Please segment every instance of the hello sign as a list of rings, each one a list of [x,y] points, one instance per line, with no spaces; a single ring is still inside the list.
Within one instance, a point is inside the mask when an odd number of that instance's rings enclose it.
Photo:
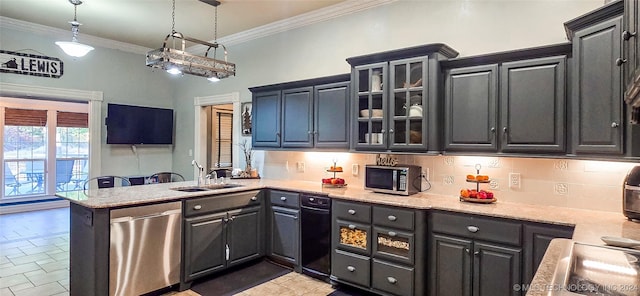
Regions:
[[[63,63],[60,59],[51,57],[8,51],[4,50],[0,50],[0,73],[10,73],[34,76],[56,78],[60,78],[63,74]]]

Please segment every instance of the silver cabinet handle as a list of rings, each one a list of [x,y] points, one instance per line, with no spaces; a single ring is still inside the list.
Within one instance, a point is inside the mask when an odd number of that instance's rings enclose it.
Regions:
[[[200,205],[196,205],[192,208],[195,210],[199,210],[203,207]]]
[[[503,132],[506,133],[507,133],[508,130],[507,127],[503,127]]]
[[[281,201],[286,201],[287,199],[287,198],[283,196],[281,197],[280,198]]]
[[[496,128],[495,127],[491,127],[490,131],[492,132],[492,133],[496,131]]]
[[[392,215],[389,215],[388,218],[389,221],[396,221],[397,219],[397,217]]]
[[[479,255],[480,252],[479,251],[475,251],[474,254],[474,255],[478,256],[476,255]]]
[[[313,134],[313,131],[308,131],[308,134]]]
[[[355,210],[351,209],[350,208],[347,212],[351,215],[353,215],[357,212]]]
[[[229,221],[233,221],[235,218],[235,216],[233,216],[229,218]]]
[[[626,30],[622,32],[622,36],[623,40],[628,41],[631,37],[635,37],[637,34],[637,32],[634,32],[632,33]]]
[[[389,133],[394,133],[394,131],[395,130],[391,129],[390,128]]]
[[[388,234],[389,236],[394,237],[396,236],[396,232],[392,231],[389,231]]]
[[[470,250],[467,248],[465,248],[466,253],[470,253]]]
[[[354,230],[352,229],[356,229],[356,226],[352,224],[350,224],[349,223],[348,228]]]
[[[258,197],[257,199],[257,196],[253,196],[252,198],[251,196],[251,201],[257,201]]]
[[[230,250],[228,245],[229,244],[225,245],[225,256],[226,260],[229,260],[230,254]]]
[[[231,221],[227,218],[224,218],[223,220],[224,222],[228,222]]]
[[[475,233],[479,231],[479,228],[475,226],[467,226],[468,231],[473,232],[471,233]]]
[[[315,201],[315,199],[311,197],[310,196],[309,201]]]
[[[388,282],[392,284],[396,284],[397,282],[397,280],[393,277],[387,277]]]
[[[629,60],[622,58],[617,58],[615,62],[616,66],[621,66],[627,62]]]
[[[293,216],[293,219],[296,220],[299,218],[297,216]]]
[[[612,128],[616,128],[620,125],[616,122],[613,122],[611,125]]]
[[[381,133],[384,134],[385,132],[384,128],[383,130],[382,128]]]
[[[347,270],[351,272],[353,272],[357,269],[355,267],[351,266],[347,266]]]

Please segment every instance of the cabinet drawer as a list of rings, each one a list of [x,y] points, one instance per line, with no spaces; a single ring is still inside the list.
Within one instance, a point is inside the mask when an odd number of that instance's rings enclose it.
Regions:
[[[373,258],[372,271],[372,288],[386,292],[395,295],[413,295],[414,283],[414,268],[406,267],[385,262]]]
[[[332,202],[332,212],[335,218],[358,222],[367,223],[367,224],[371,222],[371,206],[369,205],[356,203],[337,201]]]
[[[292,208],[299,208],[299,194],[297,193],[284,191],[274,190],[270,190],[270,201],[272,205],[282,206]]]
[[[185,217],[189,217],[193,216],[206,214],[219,211],[224,210],[248,206],[251,205],[259,205],[261,201],[260,191],[244,191],[246,192],[241,192],[217,195],[200,198],[189,199],[185,201],[184,213]]]
[[[414,261],[414,251],[415,247],[414,240],[414,234],[395,230],[373,226],[373,239],[372,243],[373,247],[373,256],[379,258],[383,258],[386,260],[399,261],[397,262],[413,265]]]
[[[434,232],[450,234],[470,238],[516,245],[521,245],[522,227],[520,223],[497,219],[466,215],[462,215],[438,212],[433,212],[431,218],[432,228]]]
[[[338,279],[356,284],[367,287],[370,285],[370,259],[367,257],[338,250],[335,250],[332,259],[332,266],[331,264],[332,275],[337,277]]]
[[[335,223],[337,229],[334,230],[334,234],[335,244],[338,248],[365,255],[371,255],[371,227],[368,225],[349,221],[337,220]]]
[[[403,229],[410,230],[414,230],[414,212],[411,210],[405,210],[396,208],[377,206],[373,206],[373,225],[385,226],[393,228]]]

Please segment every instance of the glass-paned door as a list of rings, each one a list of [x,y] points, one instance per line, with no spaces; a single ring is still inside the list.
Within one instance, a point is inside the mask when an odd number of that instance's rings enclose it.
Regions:
[[[87,104],[24,100],[3,98],[0,102],[0,114],[4,114],[4,120],[2,140],[3,152],[2,157],[3,167],[3,189],[0,203],[7,203],[27,201],[50,198],[57,192],[75,190],[81,188],[88,175],[89,137]],[[36,110],[28,108],[37,105],[43,109]]]
[[[428,107],[426,98],[428,94],[426,73],[427,73],[428,58],[417,58],[392,62],[390,65],[391,69],[391,75],[390,79],[393,84],[393,88],[391,92],[390,117],[390,126],[389,130],[390,138],[390,146],[395,149],[411,149],[426,148],[426,137],[424,137],[426,128],[426,116]]]
[[[5,108],[5,118],[3,143],[4,163],[4,198],[13,198],[40,194],[44,193],[45,185],[45,169],[47,145],[47,134],[46,130],[47,116],[46,110],[31,110],[27,109]]]
[[[357,113],[356,126],[356,145],[359,147],[376,147],[378,148],[386,146],[386,135],[385,131],[386,127],[385,117],[387,96],[385,91],[386,85],[387,62],[364,66],[355,67],[355,83],[357,95],[355,109]]]

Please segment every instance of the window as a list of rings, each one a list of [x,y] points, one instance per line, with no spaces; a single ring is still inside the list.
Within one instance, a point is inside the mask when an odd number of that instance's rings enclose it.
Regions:
[[[233,119],[232,105],[220,105],[216,106],[211,106],[211,118],[211,155],[210,159],[212,168],[226,168],[232,166],[232,141]]]

